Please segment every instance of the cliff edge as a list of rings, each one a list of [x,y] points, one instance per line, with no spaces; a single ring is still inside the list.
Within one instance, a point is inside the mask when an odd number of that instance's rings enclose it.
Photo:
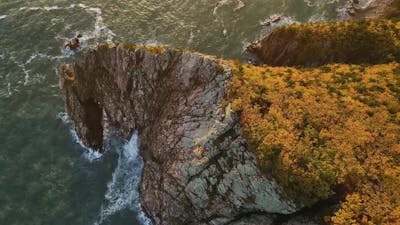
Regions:
[[[332,223],[336,225],[361,223],[370,224],[394,224],[400,221],[399,213],[400,198],[398,190],[400,173],[400,111],[399,64],[395,62],[370,66],[365,65],[332,64],[314,68],[272,67],[258,67],[190,52],[159,47],[144,47],[131,45],[109,46],[104,45],[86,52],[82,62],[63,66],[60,83],[66,97],[66,109],[74,123],[78,135],[86,145],[101,150],[107,139],[109,126],[124,138],[129,138],[135,130],[139,132],[139,148],[145,162],[141,186],[141,201],[146,211],[156,224],[294,224]],[[382,60],[397,59],[397,43],[387,44],[373,47],[377,54],[388,55]],[[370,53],[363,58],[373,58],[376,54]],[[362,47],[361,51],[371,51]],[[345,30],[349,24],[343,24]]]
[[[299,210],[293,203],[282,198],[280,188],[273,179],[260,172],[255,155],[247,150],[247,142],[241,135],[241,128],[238,117],[224,100],[227,90],[227,86],[232,73],[229,65],[215,58],[203,55],[158,47],[143,48],[132,45],[123,46],[101,46],[86,53],[82,62],[64,68],[60,80],[65,96],[67,111],[73,121],[78,135],[86,145],[100,150],[103,144],[106,127],[111,126],[124,138],[129,138],[136,129],[139,133],[139,148],[145,162],[140,190],[142,205],[155,224],[268,224],[273,222],[274,214],[289,214]],[[249,219],[252,214],[259,215]]]

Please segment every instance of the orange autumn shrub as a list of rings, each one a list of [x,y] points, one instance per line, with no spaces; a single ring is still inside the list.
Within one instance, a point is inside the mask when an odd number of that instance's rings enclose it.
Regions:
[[[232,108],[239,113],[244,136],[248,141],[249,149],[255,153],[259,161],[260,168],[275,178],[283,188],[286,194],[300,204],[310,206],[317,202],[337,195],[344,200],[341,207],[331,219],[333,224],[393,224],[400,223],[400,110],[400,64],[395,63],[370,66],[335,64],[312,69],[298,69],[286,67],[258,67],[232,62],[234,73],[228,97],[232,104]]]

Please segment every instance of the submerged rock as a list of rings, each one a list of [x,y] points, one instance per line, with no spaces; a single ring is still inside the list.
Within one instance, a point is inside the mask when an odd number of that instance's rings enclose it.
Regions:
[[[145,162],[141,187],[141,201],[145,209],[155,224],[242,224],[248,224],[246,218],[255,213],[263,217],[260,221],[272,221],[275,214],[289,214],[299,210],[292,202],[282,198],[280,189],[274,180],[265,176],[258,167],[255,155],[247,150],[246,140],[240,136],[241,130],[237,116],[224,101],[231,72],[229,66],[212,57],[163,48],[147,49],[140,47],[119,46],[115,47],[102,46],[87,52],[82,63],[74,63],[73,68],[75,77],[73,81],[63,82],[67,111],[74,123],[77,133],[86,145],[101,150],[105,126],[114,126],[122,137],[129,138],[135,130],[139,130],[139,147]]]

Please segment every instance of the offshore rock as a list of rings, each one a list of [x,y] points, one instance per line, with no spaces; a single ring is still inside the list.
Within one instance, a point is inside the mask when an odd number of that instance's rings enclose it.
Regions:
[[[393,2],[393,0],[371,0],[363,4],[358,0],[348,0],[347,5],[346,3],[344,7],[342,7],[337,10],[338,14],[338,19],[339,21],[343,21],[357,19],[374,19],[379,17],[383,15],[388,8]]]
[[[246,140],[242,138],[238,117],[224,100],[231,72],[227,64],[212,57],[169,49],[120,46],[116,47],[102,46],[86,52],[82,63],[74,63],[72,70],[74,80],[62,81],[65,95],[66,109],[72,120],[78,135],[86,145],[101,150],[104,131],[109,124],[116,129],[122,137],[129,138],[136,129],[139,133],[139,147],[145,162],[140,190],[142,205],[155,224],[234,224],[252,224],[247,221],[257,221],[253,224],[263,221],[267,224],[275,218],[274,214],[290,214],[299,210],[291,201],[281,198],[280,189],[275,181],[261,173],[258,167],[255,155],[247,150]],[[252,214],[263,215],[261,219],[257,216],[249,219]]]

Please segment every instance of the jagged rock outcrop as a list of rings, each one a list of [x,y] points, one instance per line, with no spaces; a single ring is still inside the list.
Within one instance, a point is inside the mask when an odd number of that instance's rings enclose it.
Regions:
[[[119,133],[122,137],[129,138],[136,129],[139,133],[139,147],[145,162],[141,187],[141,203],[155,224],[245,224],[268,224],[276,217],[271,214],[290,214],[298,209],[293,203],[281,197],[280,190],[274,180],[263,175],[258,167],[255,155],[247,151],[246,140],[240,136],[241,130],[237,116],[224,100],[231,73],[229,66],[214,58],[198,54],[166,49],[154,49],[100,46],[95,50],[91,50],[86,53],[82,63],[76,63],[71,67],[67,77],[75,79],[66,79],[61,75],[67,111],[74,123],[75,128],[80,138],[89,146],[100,149],[103,143],[104,120],[109,122]],[[248,219],[254,213],[262,216]]]

